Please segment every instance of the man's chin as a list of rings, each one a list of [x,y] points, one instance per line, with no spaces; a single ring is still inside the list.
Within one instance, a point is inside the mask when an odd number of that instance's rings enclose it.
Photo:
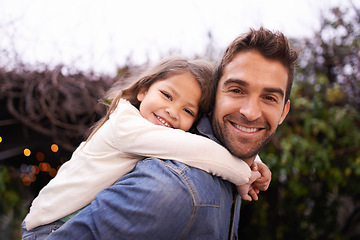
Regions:
[[[239,153],[241,152],[233,153],[233,154],[244,161],[248,162],[252,162],[255,158],[258,153],[259,153],[260,149],[258,150],[245,153],[243,152]]]
[[[234,140],[231,140],[233,141],[229,141],[225,142],[224,146],[234,155],[244,160],[245,159],[250,159],[256,156],[260,150],[259,146],[255,144],[246,144],[242,143],[238,144],[233,144],[238,141]]]
[[[237,148],[235,152],[238,152],[238,154],[233,154],[235,155],[245,161],[245,160],[250,159],[248,160],[253,160],[263,147],[269,142],[271,138],[274,134],[273,133],[270,137],[263,139],[260,143],[256,144],[249,145],[245,144],[241,146],[238,146],[241,148]],[[244,151],[241,150],[246,150]]]
[[[227,146],[226,146],[232,154],[243,160],[248,160],[252,161],[269,140],[271,138],[266,138],[261,141],[257,142],[258,143],[254,142],[250,143],[251,142],[245,143],[238,140],[234,140],[229,142],[227,142]],[[236,144],[234,145],[235,142],[239,142],[241,144]]]

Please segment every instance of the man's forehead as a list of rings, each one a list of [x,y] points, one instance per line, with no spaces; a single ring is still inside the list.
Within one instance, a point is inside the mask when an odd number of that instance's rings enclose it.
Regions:
[[[287,86],[288,80],[288,69],[279,61],[265,58],[260,54],[256,52],[243,52],[236,55],[231,62],[228,63],[224,68],[223,74],[219,81],[221,85],[230,83],[237,84],[244,86],[255,84],[261,84],[265,86],[263,87],[269,88],[273,87],[283,89],[284,92]]]

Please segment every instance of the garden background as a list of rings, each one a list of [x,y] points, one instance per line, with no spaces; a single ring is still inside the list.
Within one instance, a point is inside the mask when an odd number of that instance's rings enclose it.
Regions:
[[[310,38],[290,39],[301,51],[300,59],[291,96],[291,110],[285,122],[280,126],[276,135],[260,155],[263,160],[270,168],[273,174],[270,189],[260,195],[259,202],[243,203],[241,211],[240,233],[243,239],[360,239],[360,143],[360,9],[353,4],[347,8],[332,8],[321,16],[321,29]],[[27,212],[31,202],[38,192],[56,173],[61,164],[70,159],[71,153],[83,138],[88,128],[104,114],[105,108],[97,102],[114,81],[121,81],[143,67],[129,61],[118,69],[118,73],[116,77],[69,70],[63,65],[51,68],[45,64],[35,69],[22,62],[20,56],[15,67],[0,66],[0,239],[20,239],[20,224]],[[193,56],[214,61],[217,50],[210,32],[208,42],[203,56]],[[0,58],[4,59],[9,53],[3,48]]]

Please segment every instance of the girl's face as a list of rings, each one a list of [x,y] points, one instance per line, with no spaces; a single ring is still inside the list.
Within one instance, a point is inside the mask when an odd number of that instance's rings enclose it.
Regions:
[[[199,104],[201,96],[201,88],[198,82],[191,73],[184,73],[175,75],[164,80],[155,81],[148,89],[144,87],[138,92],[137,99],[141,102],[139,109],[141,116],[154,124],[188,131],[191,127],[197,117]]]

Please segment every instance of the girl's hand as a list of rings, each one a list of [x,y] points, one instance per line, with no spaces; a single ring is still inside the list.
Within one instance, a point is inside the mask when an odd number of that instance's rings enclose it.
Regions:
[[[260,192],[258,191],[266,191],[270,185],[271,179],[272,174],[269,168],[263,163],[257,162],[258,163],[254,163],[251,167],[254,172],[255,169],[260,172],[261,176],[260,178],[256,179],[252,185],[252,187],[257,194]]]
[[[242,186],[237,186],[237,190],[242,199],[248,201],[252,201],[252,199],[257,200],[258,200],[258,198],[257,193],[255,189],[253,189],[252,185],[256,179],[260,178],[261,176],[260,172],[256,170],[252,170],[251,172],[251,176],[248,183],[241,185]]]

